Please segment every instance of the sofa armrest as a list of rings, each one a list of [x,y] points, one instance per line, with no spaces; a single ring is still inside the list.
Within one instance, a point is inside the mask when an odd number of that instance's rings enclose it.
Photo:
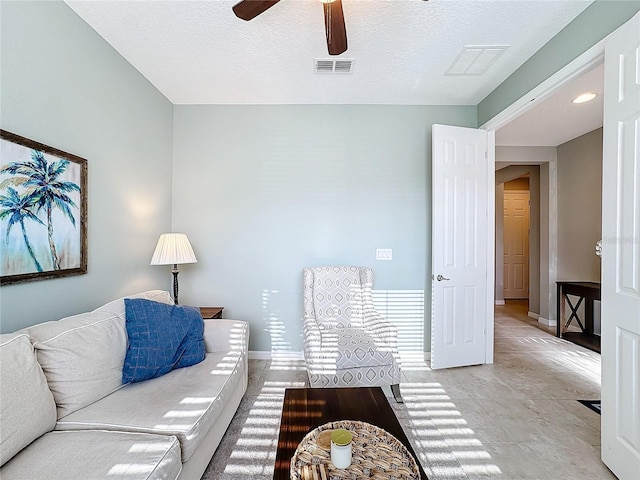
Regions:
[[[205,319],[204,324],[205,352],[222,352],[237,351],[242,353],[246,356],[248,352],[249,342],[249,324],[244,321],[225,319]]]

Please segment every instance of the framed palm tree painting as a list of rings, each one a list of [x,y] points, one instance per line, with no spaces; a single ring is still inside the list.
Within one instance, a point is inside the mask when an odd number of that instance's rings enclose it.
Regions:
[[[0,129],[0,284],[5,284],[83,274],[87,272],[87,160]]]

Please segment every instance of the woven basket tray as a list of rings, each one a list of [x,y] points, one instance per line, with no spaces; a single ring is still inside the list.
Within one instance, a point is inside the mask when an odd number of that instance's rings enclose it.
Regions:
[[[309,471],[303,467],[310,465],[322,465],[326,470],[328,479],[333,480],[349,479],[354,480],[366,479],[383,480],[419,480],[420,476],[416,461],[401,442],[383,429],[364,422],[346,420],[328,423],[309,432],[303,439],[296,450],[291,461],[290,476],[291,480],[307,480],[303,475],[303,471]],[[319,435],[326,430],[333,430],[340,428],[348,430],[353,434],[352,449],[352,465],[346,469],[337,469],[331,464],[330,455],[330,450],[319,446],[317,442]]]

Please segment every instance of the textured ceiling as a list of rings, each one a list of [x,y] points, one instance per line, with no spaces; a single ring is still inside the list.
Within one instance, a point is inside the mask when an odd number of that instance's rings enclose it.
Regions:
[[[476,105],[535,52],[589,5],[591,1],[571,0],[343,0],[349,49],[337,58],[354,59],[353,74],[315,74],[314,59],[327,57],[322,3],[318,0],[283,0],[249,23],[236,18],[231,9],[237,0],[146,0],[134,1],[112,0],[66,0],[67,4],[139,71],[174,104],[387,104],[410,105]],[[485,74],[478,76],[444,76],[447,69],[465,45],[510,46]]]

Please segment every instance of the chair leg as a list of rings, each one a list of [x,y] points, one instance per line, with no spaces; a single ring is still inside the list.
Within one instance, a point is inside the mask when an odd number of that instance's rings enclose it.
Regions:
[[[390,386],[394,397],[397,403],[404,403],[404,402],[401,395],[399,384],[394,384]]]

